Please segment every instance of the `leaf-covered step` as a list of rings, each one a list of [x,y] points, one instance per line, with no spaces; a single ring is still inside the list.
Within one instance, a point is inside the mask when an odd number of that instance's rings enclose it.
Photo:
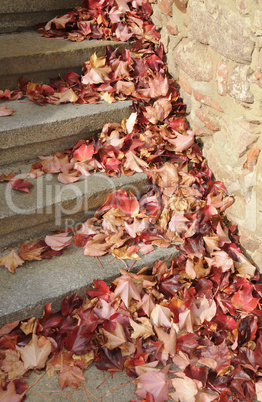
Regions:
[[[87,177],[83,175],[78,182],[67,184],[59,183],[55,175],[44,175],[33,181],[35,185],[30,188],[30,194],[19,191],[11,190],[10,184],[2,184],[3,188],[0,195],[0,240],[1,248],[11,245],[18,244],[27,240],[50,233],[50,231],[62,229],[79,224],[88,218],[92,217],[95,210],[106,201],[107,195],[113,193],[115,190],[122,189],[126,191],[130,190],[138,196],[142,196],[148,189],[147,176],[143,173],[138,173],[132,176],[108,177],[103,173],[96,173]]]
[[[120,101],[110,104],[104,102],[97,104],[79,104],[47,105],[42,107],[30,102],[27,98],[18,101],[6,102],[9,108],[15,108],[13,116],[2,118],[0,128],[0,149],[1,155],[0,162],[0,166],[33,159],[38,155],[47,155],[58,150],[63,150],[74,145],[79,140],[93,135],[101,130],[104,124],[111,122],[119,122],[130,115],[130,101]]]
[[[0,5],[0,33],[20,31],[33,26],[42,21],[47,21],[58,15],[62,15],[67,12],[72,10],[76,6],[81,5],[81,0],[27,0],[18,1],[14,0],[1,0]]]
[[[101,265],[98,260],[93,257],[84,256],[83,249],[75,246],[70,246],[62,255],[40,261],[29,261],[23,266],[18,268],[14,276],[3,267],[0,267],[1,271],[0,294],[1,294],[0,313],[0,326],[17,319],[22,320],[34,316],[42,316],[43,308],[46,304],[52,302],[52,311],[58,311],[62,300],[67,294],[71,294],[77,291],[84,295],[84,289],[92,286],[93,278],[104,280],[109,284],[119,273],[119,268],[124,268],[123,262],[115,259],[112,262],[112,255],[103,256],[99,258]],[[167,249],[157,248],[152,252],[144,256],[134,264],[132,271],[137,271],[145,266],[152,267],[157,260],[161,259],[170,263],[172,258],[179,253],[174,246]],[[135,262],[129,259],[126,263],[129,267]]]
[[[73,42],[68,40],[44,38],[38,33],[34,31],[28,31],[26,32],[4,34],[0,35],[0,90],[11,89],[17,89],[18,80],[22,75],[25,80],[34,80],[32,81],[49,84],[49,78],[56,78],[59,74],[62,76],[68,72],[73,71],[77,73],[81,73],[82,64],[89,59],[95,51],[99,57],[104,55],[107,44],[112,48],[122,48],[128,46],[122,42],[94,40],[77,42]]]

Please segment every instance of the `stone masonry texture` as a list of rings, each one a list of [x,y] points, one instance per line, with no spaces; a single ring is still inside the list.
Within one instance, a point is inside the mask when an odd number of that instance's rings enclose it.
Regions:
[[[159,30],[167,51],[167,60],[170,72],[178,82],[181,94],[187,106],[188,120],[190,125],[203,144],[203,152],[216,179],[224,182],[230,194],[234,196],[235,202],[229,209],[227,215],[231,222],[238,225],[241,242],[251,260],[255,262],[262,273],[262,151],[262,70],[262,0],[153,0],[153,19]]]

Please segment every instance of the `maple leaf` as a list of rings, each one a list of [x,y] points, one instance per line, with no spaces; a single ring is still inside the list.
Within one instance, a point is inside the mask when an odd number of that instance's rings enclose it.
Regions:
[[[260,379],[257,383],[256,381],[255,387],[257,399],[258,401],[262,401],[262,380]]]
[[[123,165],[123,169],[125,170],[129,170],[135,172],[143,172],[148,168],[148,164],[144,161],[135,155],[132,151],[128,151],[125,156],[126,158],[126,160],[124,164]]]
[[[56,17],[50,20],[45,26],[45,30],[48,31],[52,28],[52,24],[54,24],[57,29],[65,29],[66,25],[72,18],[72,16],[71,12],[60,17]]]
[[[107,253],[112,244],[110,243],[104,242],[107,236],[103,234],[97,234],[91,240],[87,241],[87,242],[84,247],[84,255],[93,256],[101,256]]]
[[[234,307],[240,310],[242,310],[246,312],[250,312],[257,308],[258,301],[261,299],[252,297],[252,286],[241,289],[235,293],[231,300],[232,303]]]
[[[0,398],[1,402],[19,402],[24,400],[24,395],[23,393],[19,394],[16,389],[15,382],[13,381],[9,382],[6,384],[5,385],[3,381],[1,382],[0,383]],[[28,388],[27,383],[25,389],[25,390]]]
[[[25,372],[26,371],[23,363],[20,359],[20,355],[17,351],[9,349],[5,351],[5,357],[3,361],[2,360],[1,370],[5,372],[8,376],[9,379],[14,379],[22,376]]]
[[[79,385],[81,382],[86,380],[83,374],[81,369],[79,367],[68,365],[64,365],[62,370],[60,371],[59,376],[59,384],[62,390],[67,387],[74,388],[72,389],[77,389]]]
[[[16,179],[11,182],[12,189],[28,193],[30,193],[30,190],[27,188],[33,186],[33,184],[29,182],[22,179]]]
[[[129,31],[127,26],[120,23],[119,23],[115,32],[117,39],[124,42],[129,40],[133,35],[133,33]]]
[[[171,326],[170,332],[168,333],[163,329],[156,326],[155,325],[154,329],[158,337],[159,341],[161,341],[163,345],[163,350],[161,350],[161,356],[160,358],[162,362],[166,363],[170,356],[172,358],[175,356],[176,352],[176,337],[177,339],[176,331],[174,327],[175,326]]]
[[[133,217],[137,215],[139,212],[139,203],[136,197],[130,192],[128,196],[125,190],[118,190],[113,193],[108,195],[107,198],[106,202],[96,211],[96,217],[100,211],[104,211],[112,208],[116,208],[123,212],[124,213]]]
[[[195,402],[196,400],[196,396],[198,393],[198,388],[195,381],[192,379],[184,375],[182,378],[175,378],[171,379],[173,387],[175,388],[175,392],[170,393],[170,395],[175,401],[186,402]]]
[[[170,381],[166,374],[159,372],[153,371],[149,371],[136,378],[133,382],[137,387],[135,392],[139,397],[146,398],[147,392],[154,397],[155,402],[161,402],[168,401],[169,397],[168,392],[171,386]]]
[[[149,84],[151,98],[164,97],[166,96],[169,88],[169,84],[167,76],[157,72],[151,79],[151,76],[148,80],[148,86]]]
[[[9,272],[14,273],[17,267],[22,265],[24,262],[24,260],[20,258],[14,250],[11,251],[11,252],[6,255],[2,257],[0,257],[0,265],[2,265],[6,267]]]
[[[68,237],[68,233],[57,233],[59,234],[49,235],[45,237],[45,242],[52,250],[59,251],[72,244],[72,236]]]
[[[20,322],[19,320],[15,321],[10,323],[8,323],[4,325],[0,328],[0,337],[5,336],[3,335],[8,335],[8,334],[13,331],[12,330],[18,326]]]
[[[62,103],[66,103],[71,102],[69,103],[74,103],[78,100],[78,96],[76,94],[72,89],[72,87],[61,92],[56,92],[52,95],[51,95],[47,98],[49,103],[55,104],[57,105]]]
[[[124,360],[121,351],[122,350],[118,348],[111,350],[110,350],[104,347],[103,346],[100,352],[99,357],[100,358],[96,361],[95,365],[98,369],[102,370],[106,370],[112,372],[120,372],[123,370],[124,366]]]
[[[103,328],[101,329],[102,333],[106,336],[107,340],[107,341],[103,346],[109,349],[110,350],[114,349],[122,345],[127,342],[127,341],[123,327],[117,320],[116,323],[115,321],[116,326],[114,330],[110,332],[106,330]]]
[[[25,370],[34,369],[39,369],[44,368],[48,357],[51,352],[51,343],[48,339],[43,336],[39,337],[34,333],[30,342],[25,347],[20,347],[16,346],[16,350],[20,353],[22,360],[24,363]]]
[[[41,260],[42,259],[41,254],[44,251],[45,247],[41,246],[37,243],[31,242],[33,243],[25,243],[19,246],[18,253],[20,257],[24,260],[31,261],[37,260]]]
[[[151,295],[145,294],[144,296],[143,294],[142,300],[139,302],[137,304],[138,309],[142,309],[149,318],[152,311],[155,307],[155,304]]]
[[[140,293],[132,280],[133,279],[126,278],[128,279],[123,279],[119,278],[117,286],[114,292],[115,296],[120,296],[127,308],[128,308],[132,299],[139,300],[140,302],[141,298]]]
[[[13,179],[15,174],[14,171],[12,171],[6,176],[3,172],[0,177],[0,182],[9,181]]]
[[[242,277],[250,279],[251,278],[255,275],[256,269],[256,267],[249,262],[245,256],[237,251],[235,252],[238,259],[238,261],[236,262],[234,262],[235,268],[237,269],[238,273],[238,275],[242,276]]]
[[[65,173],[59,173],[59,175],[57,177],[58,181],[64,184],[74,183],[75,182],[79,180],[81,178],[77,175],[80,173],[76,172],[73,172],[69,173],[63,172]]]
[[[152,326],[152,325],[149,319],[145,317],[141,317],[136,319],[142,324],[139,324],[130,318],[129,319],[131,325],[134,331],[131,335],[131,338],[136,339],[139,337],[141,337],[144,339],[146,339],[151,336],[154,336],[154,332]]]
[[[133,130],[137,120],[137,113],[135,112],[136,113],[131,113],[131,114],[127,120],[125,121],[125,125],[127,133],[130,134]]]
[[[103,299],[102,299],[98,301],[95,308],[94,307],[94,312],[99,318],[106,319],[110,319],[110,318],[114,313],[115,315],[115,310],[110,303]]]
[[[206,364],[209,368],[209,364],[211,364],[211,368],[219,373],[222,370],[226,368],[230,365],[231,361],[231,355],[226,343],[225,339],[220,345],[213,345],[202,349],[201,353],[201,357],[199,361],[202,364]]]
[[[230,271],[234,272],[234,263],[233,261],[226,252],[221,250],[222,251],[216,251],[210,254],[213,258],[204,257],[210,267],[215,266],[218,268],[219,268],[224,272]]]
[[[82,78],[82,82],[84,85],[91,84],[95,84],[104,83],[105,80],[109,80],[108,74],[111,72],[111,67],[107,66],[106,63],[106,57],[103,56],[98,58],[95,52],[91,57],[90,60],[90,64],[86,64],[87,69],[88,67],[88,71]]]
[[[5,106],[0,107],[0,117],[5,117],[13,114],[14,112],[14,108],[12,109],[7,109],[7,105],[3,105]]]
[[[71,351],[78,355],[84,354],[87,351],[89,343],[93,336],[93,332],[90,332],[89,327],[88,329],[88,324],[82,323],[84,324],[82,324],[78,326],[73,330],[68,333],[66,339],[66,346],[67,350]]]
[[[149,371],[155,371],[159,372],[160,370],[156,368],[159,362],[157,361],[151,361],[153,362],[142,364],[137,365],[136,364],[135,369],[137,376],[139,376]]]
[[[159,304],[158,303],[152,311],[150,317],[154,325],[155,325],[158,327],[162,326],[165,327],[170,328],[171,326],[171,322],[172,314],[170,310],[166,307],[163,306]]]
[[[191,308],[191,310],[195,317],[202,323],[206,320],[207,321],[211,321],[212,319],[216,314],[217,309],[215,300],[210,300],[208,299],[204,296],[203,298],[199,298],[195,299]]]
[[[175,151],[177,152],[181,152],[187,149],[194,144],[194,137],[195,133],[193,131],[189,130],[188,130],[186,135],[181,134],[177,132],[176,134],[176,138],[173,140],[169,140],[175,147]]]
[[[145,110],[144,115],[151,123],[155,124],[159,121],[163,121],[166,117],[167,118],[170,113],[172,109],[172,105],[169,99],[165,98],[160,98],[154,102],[153,106],[146,106]]]

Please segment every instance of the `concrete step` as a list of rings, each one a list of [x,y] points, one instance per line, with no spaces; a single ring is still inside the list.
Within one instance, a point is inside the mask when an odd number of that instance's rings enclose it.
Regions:
[[[58,311],[62,300],[65,296],[77,292],[82,296],[84,293],[84,289],[91,286],[94,279],[100,279],[110,283],[119,273],[118,268],[125,268],[122,261],[118,260],[113,260],[111,255],[99,257],[99,259],[104,268],[102,268],[96,258],[84,256],[82,249],[72,245],[65,250],[63,254],[57,257],[47,260],[28,262],[23,266],[18,268],[13,276],[4,267],[0,267],[1,272],[0,291],[0,326],[18,319],[23,320],[29,317],[42,315],[44,305],[52,302],[52,311]],[[152,252],[146,255],[133,266],[132,271],[137,271],[145,266],[152,267],[157,259],[165,260],[170,263],[172,258],[179,253],[174,246],[166,249],[157,248]],[[134,261],[126,260],[129,267],[133,264]]]
[[[39,1],[35,0],[1,0],[0,5],[0,33],[20,31],[31,27],[40,22],[45,22],[58,15],[62,15],[71,10],[76,6],[81,5],[81,0],[43,0]]]
[[[10,102],[8,104],[8,108],[15,108],[14,114],[1,119],[0,130],[0,166],[27,160],[33,159],[38,155],[48,155],[54,151],[63,150],[74,145],[78,140],[92,136],[101,131],[104,124],[111,122],[121,122],[122,119],[129,116],[131,112],[130,106],[132,102],[126,101],[120,101],[112,104],[108,104],[104,102],[97,104],[68,104],[52,105],[48,104],[42,107],[31,102],[25,98],[21,100]]]
[[[19,77],[23,75],[25,80],[30,80],[40,83],[49,83],[49,77],[55,78],[59,73],[62,77],[67,72],[73,71],[80,74],[83,62],[88,61],[93,53],[95,52],[100,56],[104,55],[106,45],[110,45],[113,49],[117,47],[122,48],[128,46],[125,43],[112,41],[85,40],[81,42],[74,42],[60,38],[44,38],[35,31],[29,31],[20,33],[0,34],[0,89],[16,89]]]
[[[11,190],[9,184],[1,183],[2,189],[0,196],[0,243],[2,249],[8,246],[24,243],[24,241],[48,234],[52,231],[69,227],[74,226],[93,216],[94,211],[105,202],[107,195],[119,189],[131,190],[136,196],[141,197],[148,189],[147,175],[143,173],[136,174],[132,176],[108,177],[103,173],[96,173],[90,176],[81,176],[79,181],[71,184],[63,184],[59,182],[55,176],[48,174],[31,181],[35,187],[30,187],[31,193],[29,194]]]

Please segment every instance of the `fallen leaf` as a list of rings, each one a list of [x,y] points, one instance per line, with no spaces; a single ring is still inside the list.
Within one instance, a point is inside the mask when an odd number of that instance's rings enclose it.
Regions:
[[[0,107],[0,117],[5,117],[13,114],[14,112],[14,108],[12,109],[7,109],[7,105]]]
[[[14,171],[12,171],[6,176],[3,172],[0,177],[0,182],[9,181],[13,179],[15,175]]]
[[[81,383],[82,382],[86,380],[83,374],[81,369],[79,367],[68,365],[64,365],[62,370],[60,371],[59,376],[59,384],[62,390],[67,387],[74,388],[72,389],[77,389],[78,387]]]
[[[39,337],[34,333],[30,342],[25,347],[20,347],[16,346],[16,350],[20,353],[22,360],[24,363],[25,370],[34,369],[39,369],[44,368],[48,357],[51,352],[51,341],[44,337]]]
[[[0,265],[2,265],[6,267],[9,272],[14,273],[17,267],[22,265],[24,262],[24,260],[20,258],[14,250],[11,251],[11,252],[6,255],[2,257],[0,257]]]
[[[33,187],[33,184],[29,182],[22,179],[16,179],[11,182],[12,189],[28,193],[30,193],[30,189],[29,191],[28,187]]]
[[[68,238],[68,233],[57,233],[59,234],[49,235],[45,237],[45,242],[52,250],[59,251],[68,246],[71,244],[72,244],[72,238],[70,235]]]

